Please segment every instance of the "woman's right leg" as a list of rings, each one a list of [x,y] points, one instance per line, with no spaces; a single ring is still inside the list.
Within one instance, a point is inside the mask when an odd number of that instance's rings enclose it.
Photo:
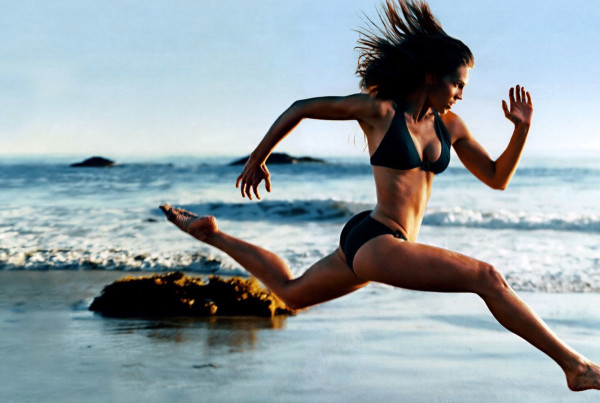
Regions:
[[[174,209],[166,205],[161,207],[167,218],[183,231],[200,240],[223,251],[235,260],[273,292],[291,308],[298,309],[330,300],[352,292],[368,284],[354,275],[347,265],[338,250],[322,259],[313,265],[304,273],[300,277],[294,278],[286,263],[277,255],[260,247],[231,236],[219,230],[215,218],[211,216],[198,217],[194,214],[182,209]]]
[[[355,255],[353,266],[357,275],[362,278],[404,288],[425,291],[450,292],[472,292],[478,294],[485,302],[493,315],[505,328],[518,335],[545,353],[558,363],[565,373],[569,387],[573,390],[600,389],[600,367],[583,357],[559,339],[533,310],[526,305],[508,285],[501,274],[488,264],[458,253],[421,244],[402,241],[392,236],[380,236],[364,244]]]

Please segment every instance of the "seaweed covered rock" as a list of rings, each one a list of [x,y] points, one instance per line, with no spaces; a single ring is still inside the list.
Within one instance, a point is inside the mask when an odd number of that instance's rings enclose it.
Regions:
[[[225,279],[217,276],[210,276],[207,284],[201,278],[187,276],[180,272],[174,272],[169,274],[140,277],[126,276],[105,287],[100,295],[94,299],[89,309],[106,316],[119,317],[195,316],[254,316],[271,317],[275,315],[287,315],[295,313],[271,293],[260,286],[257,280],[234,277]]]

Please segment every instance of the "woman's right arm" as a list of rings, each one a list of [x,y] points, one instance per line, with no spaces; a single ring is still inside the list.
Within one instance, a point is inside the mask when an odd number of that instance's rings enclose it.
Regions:
[[[305,118],[325,120],[358,120],[367,124],[379,114],[378,104],[371,96],[364,94],[355,94],[344,97],[322,97],[296,101],[278,117],[257,147],[251,154],[236,182],[236,187],[241,187],[242,198],[246,196],[252,200],[251,190],[259,200],[258,186],[264,179],[266,191],[271,192],[270,175],[265,164],[268,157],[276,146]]]
[[[516,171],[528,134],[533,112],[533,107],[530,94],[517,84],[516,88],[511,88],[509,92],[510,109],[506,101],[502,101],[502,106],[505,116],[515,125],[513,133],[507,147],[497,159],[493,160],[469,131],[463,121],[455,115],[447,114],[454,119],[450,119],[450,126],[454,126],[456,139],[453,145],[457,154],[467,169],[483,182],[494,189],[504,190],[508,185]]]

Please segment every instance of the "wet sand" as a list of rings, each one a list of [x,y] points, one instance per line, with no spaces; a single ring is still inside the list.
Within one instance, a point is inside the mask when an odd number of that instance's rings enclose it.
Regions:
[[[188,401],[217,402],[362,402],[366,401],[447,402],[594,402],[600,399],[599,391],[569,392],[559,367],[525,342],[501,328],[489,314],[482,301],[471,295],[421,293],[371,286],[349,296],[310,309],[288,318],[220,318],[155,320],[109,319],[90,313],[86,307],[105,285],[125,274],[120,272],[92,271],[60,271],[48,272],[0,271],[0,401],[155,402]],[[600,362],[600,294],[521,294],[562,338],[591,359]]]

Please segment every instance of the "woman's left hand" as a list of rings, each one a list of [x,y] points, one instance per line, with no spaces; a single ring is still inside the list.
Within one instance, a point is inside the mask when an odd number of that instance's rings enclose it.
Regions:
[[[530,124],[532,119],[533,111],[531,96],[524,88],[517,84],[516,89],[512,87],[509,91],[509,96],[510,108],[505,101],[502,101],[502,107],[506,118],[515,124],[515,126],[522,124]]]

